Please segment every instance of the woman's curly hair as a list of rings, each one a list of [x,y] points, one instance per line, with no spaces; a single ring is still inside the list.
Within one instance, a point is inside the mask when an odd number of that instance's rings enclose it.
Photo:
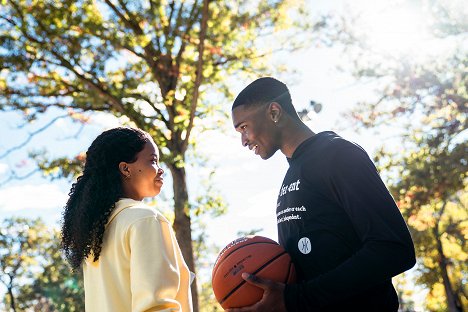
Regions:
[[[92,255],[95,261],[99,259],[105,227],[117,201],[123,196],[122,178],[119,169],[119,163],[123,161],[129,163],[136,161],[137,155],[150,140],[149,134],[141,130],[125,127],[118,127],[103,132],[94,140],[86,153],[86,160],[83,173],[72,186],[69,195],[62,217],[62,247],[73,270],[78,270],[83,260]]]

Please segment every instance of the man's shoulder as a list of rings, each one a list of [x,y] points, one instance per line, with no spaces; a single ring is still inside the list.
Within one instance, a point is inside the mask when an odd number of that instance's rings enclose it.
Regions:
[[[316,141],[305,149],[303,161],[300,163],[303,170],[313,171],[315,176],[320,176],[322,173],[327,175],[330,174],[329,169],[335,166],[337,161],[339,162],[343,159],[358,157],[365,157],[367,154],[362,147],[355,143],[344,138],[332,131],[327,131],[316,134],[318,136]]]
[[[344,149],[349,149],[363,151],[365,150],[358,144],[354,142],[344,138],[332,131],[326,131],[317,135],[321,135],[324,137],[320,140],[322,146],[324,150],[331,152],[336,152],[341,151]]]
[[[332,131],[325,131],[323,132],[317,133],[311,141],[307,149],[310,152],[321,153],[319,154],[328,153],[332,153],[343,148],[352,147],[358,147],[358,145],[344,138]]]

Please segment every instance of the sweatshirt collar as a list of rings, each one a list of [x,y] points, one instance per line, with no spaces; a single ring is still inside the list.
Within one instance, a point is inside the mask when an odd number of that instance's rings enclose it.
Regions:
[[[133,199],[127,198],[120,198],[115,204],[115,206],[112,212],[106,225],[107,225],[123,210],[127,208],[132,206],[136,206],[142,204],[142,201],[138,201]]]
[[[295,150],[290,158],[287,158],[288,163],[290,163],[296,159],[302,154],[306,147],[307,146],[309,145],[309,142],[315,141],[318,134],[316,134],[309,138],[308,138],[301,143]]]
[[[287,158],[288,163],[290,164],[301,155],[302,155],[307,148],[309,146],[313,144],[318,140],[323,138],[326,137],[333,136],[337,136],[335,132],[331,131],[325,131],[318,133],[307,139],[302,142],[296,149],[291,157],[292,158]]]

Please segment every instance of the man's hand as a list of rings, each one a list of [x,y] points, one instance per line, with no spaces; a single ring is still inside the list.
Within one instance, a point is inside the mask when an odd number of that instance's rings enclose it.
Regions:
[[[285,284],[264,279],[258,277],[247,273],[243,273],[242,278],[251,284],[261,288],[264,290],[263,296],[261,300],[252,306],[240,308],[232,308],[225,311],[232,312],[287,312],[284,300],[284,292]]]

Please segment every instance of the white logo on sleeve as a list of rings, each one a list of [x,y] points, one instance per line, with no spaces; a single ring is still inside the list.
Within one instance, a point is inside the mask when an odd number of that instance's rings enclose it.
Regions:
[[[306,237],[302,237],[298,242],[298,248],[301,253],[306,254],[310,253],[311,251],[311,245],[310,240]]]

